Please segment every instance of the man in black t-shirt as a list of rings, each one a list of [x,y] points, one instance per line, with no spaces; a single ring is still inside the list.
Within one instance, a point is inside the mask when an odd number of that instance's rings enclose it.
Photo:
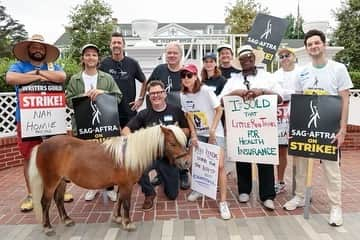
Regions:
[[[236,68],[232,65],[232,61],[234,56],[233,53],[231,46],[232,45],[227,44],[223,44],[219,46],[218,45],[217,51],[219,55],[219,67],[222,73],[222,77],[223,76],[227,79],[229,79],[231,77],[231,73],[238,73],[242,71]]]
[[[112,52],[112,56],[106,58],[101,61],[99,68],[100,70],[105,72],[111,74],[117,84],[123,95],[122,102],[118,105],[120,125],[123,128],[132,117],[136,115],[136,111],[143,103],[145,93],[146,85],[146,78],[138,62],[130,57],[125,56],[124,52],[125,42],[122,34],[118,33],[113,33],[111,38],[110,47]],[[142,83],[141,90],[138,99],[135,99],[136,95],[136,87],[135,78]]]
[[[166,93],[164,84],[160,81],[151,81],[148,85],[148,95],[151,103],[149,107],[141,111],[134,117],[133,117],[123,129],[121,134],[126,135],[141,128],[144,128],[159,124],[169,125],[172,124],[178,124],[180,128],[182,128],[186,136],[189,137],[189,128],[183,111],[179,107],[166,103]],[[172,200],[176,199],[179,189],[179,169],[175,166],[169,164],[167,160],[162,158],[156,161],[153,167],[156,169],[164,185],[164,191],[168,198]],[[142,191],[145,194],[145,198],[143,206],[143,210],[149,210],[153,208],[153,201],[156,195],[154,188],[150,182],[149,175],[149,171],[153,168],[149,168],[142,176],[139,181]]]

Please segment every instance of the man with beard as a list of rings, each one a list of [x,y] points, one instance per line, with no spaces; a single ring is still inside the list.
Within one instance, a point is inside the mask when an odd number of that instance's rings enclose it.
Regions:
[[[114,32],[111,37],[110,48],[112,53],[111,57],[105,58],[100,64],[99,70],[110,74],[113,78],[117,84],[120,90],[123,94],[122,102],[118,105],[120,125],[122,129],[132,117],[136,115],[136,111],[143,103],[145,94],[146,86],[146,78],[137,61],[129,57],[124,55],[125,41],[122,34]],[[135,99],[136,95],[136,90],[135,79],[143,83],[141,89],[138,99]]]
[[[23,41],[16,44],[13,49],[13,54],[19,61],[11,65],[6,75],[6,83],[16,86],[15,87],[18,102],[19,100],[19,89],[24,85],[30,84],[37,81],[44,82],[62,83],[65,81],[66,75],[59,65],[53,63],[58,57],[60,53],[59,49],[51,44],[45,43],[43,36],[35,33],[30,40]],[[19,106],[19,102],[17,103],[15,118],[17,125],[17,140],[19,149],[24,158],[24,175],[28,194],[21,205],[21,211],[31,211],[33,207],[31,192],[29,185],[28,172],[28,166],[32,148],[42,142],[42,137],[35,137],[25,141],[21,137],[21,123]],[[73,200],[71,193],[65,193],[64,200],[68,202]]]

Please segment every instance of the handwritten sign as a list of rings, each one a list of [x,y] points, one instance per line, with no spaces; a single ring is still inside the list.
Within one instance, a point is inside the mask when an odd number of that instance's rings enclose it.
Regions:
[[[279,145],[288,145],[289,131],[289,102],[287,102],[280,105],[279,104],[277,109],[278,129],[278,137]]]
[[[336,147],[336,143],[331,143],[340,127],[341,111],[341,98],[338,96],[314,95],[307,95],[293,94],[291,97],[290,132],[289,146],[288,151],[290,155],[323,159],[337,161],[338,151]]]
[[[192,177],[191,188],[196,191],[201,193],[215,200],[216,200],[217,185],[220,148],[219,146],[206,143],[199,141],[198,148],[194,149],[192,159]]]
[[[227,137],[227,156],[230,161],[250,162],[268,164],[278,164],[278,155],[277,110],[277,97],[274,95],[263,95],[265,96],[260,96],[250,101],[244,101],[241,97],[235,96],[227,96],[223,98],[225,109]]]
[[[66,134],[66,116],[65,97],[64,92],[58,91],[60,92],[19,92],[19,102],[21,122],[21,126],[22,138],[51,135],[62,134]]]

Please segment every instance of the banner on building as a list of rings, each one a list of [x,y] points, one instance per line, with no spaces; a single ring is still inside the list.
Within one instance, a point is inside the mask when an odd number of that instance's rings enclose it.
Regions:
[[[109,137],[116,136],[120,136],[120,128],[118,110],[116,98],[114,96],[106,94],[98,95],[95,101],[91,101],[89,97],[85,96],[80,97],[72,99],[73,103],[76,124],[77,126],[77,137],[83,139],[96,139],[100,140]]]
[[[64,91],[62,85],[47,83],[36,82],[36,83],[23,86],[19,89],[19,104],[21,124],[21,137],[27,139],[25,138],[48,136],[60,134],[65,134],[67,129],[66,126],[66,104]]]
[[[223,98],[224,102],[225,112],[227,139],[227,157],[229,161],[249,162],[269,164],[278,164],[278,141],[277,118],[277,95],[263,95],[249,101],[248,100],[244,101],[241,97],[235,96],[227,96]]]
[[[266,64],[271,62],[276,54],[278,48],[288,25],[288,20],[280,18],[260,13],[256,17],[251,29],[251,30],[248,34],[247,40],[247,44],[250,44],[253,48],[258,49],[262,49],[265,54],[263,62]]]
[[[308,95],[292,94],[291,99],[290,128],[289,136],[290,135],[288,151],[290,155],[302,156],[303,157],[324,159],[336,161],[337,159],[338,150],[335,143],[331,143],[340,127],[341,111],[341,99],[339,96],[317,95]]]
[[[201,193],[215,200],[216,200],[218,173],[219,160],[220,152],[220,148],[219,146],[206,143],[199,141],[198,144],[198,148],[193,149],[192,164],[192,174],[191,189]]]

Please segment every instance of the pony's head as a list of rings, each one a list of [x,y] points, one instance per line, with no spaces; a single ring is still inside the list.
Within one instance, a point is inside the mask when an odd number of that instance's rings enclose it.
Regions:
[[[187,139],[182,129],[175,125],[170,125],[166,126],[160,126],[162,131],[164,134],[164,154],[168,159],[170,164],[175,164],[178,168],[183,169],[188,169],[191,165],[191,157],[189,153],[186,148]]]

